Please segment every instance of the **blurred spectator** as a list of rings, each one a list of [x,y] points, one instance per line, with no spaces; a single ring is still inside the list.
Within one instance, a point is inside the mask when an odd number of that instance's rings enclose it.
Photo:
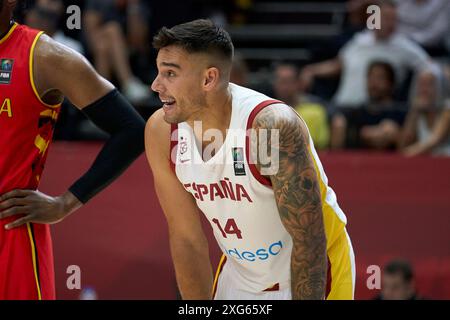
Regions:
[[[271,73],[269,72],[257,74],[251,74],[249,67],[246,61],[241,53],[235,50],[233,61],[230,77],[230,82],[242,86],[261,92],[269,96],[273,96],[272,80]]]
[[[378,300],[419,300],[416,290],[414,276],[412,268],[409,262],[400,259],[391,261],[384,266],[383,270],[381,290],[381,294],[374,299]]]
[[[65,35],[63,31],[59,28],[61,20],[63,17],[65,12],[65,8],[62,0],[37,0],[34,6],[26,13],[25,20],[25,24],[33,28],[41,30],[51,37],[56,41],[61,43],[84,55],[84,50],[82,45],[80,42]]]
[[[233,62],[230,77],[230,82],[241,86],[248,87],[248,74],[249,72],[248,67],[242,55],[237,52],[236,51],[233,58]]]
[[[406,109],[394,101],[395,75],[395,71],[391,65],[387,63],[379,61],[375,61],[369,67],[367,77],[367,87],[369,98],[369,102],[358,108],[342,109],[332,117],[332,131],[331,148],[335,148],[349,147],[353,148],[364,147],[383,149],[394,147],[398,143],[398,138],[406,113]]]
[[[125,23],[130,32],[131,43],[139,50],[144,50],[147,43],[147,25],[145,22],[147,10],[145,6],[138,0],[87,0],[84,18],[84,29],[85,35],[88,41],[89,47],[92,52],[96,69],[104,77],[111,80],[113,75],[116,76],[122,90],[129,100],[136,103],[141,102],[150,97],[150,92],[148,86],[144,85],[140,79],[135,76],[132,72],[129,59],[129,49],[125,35],[121,25]]]
[[[344,40],[347,40],[344,42],[340,44],[342,45],[346,43],[354,34],[361,31],[366,28],[367,16],[367,9],[373,2],[369,0],[348,0],[346,3],[346,7],[347,15],[342,34],[339,37]]]
[[[25,23],[29,26],[43,31],[55,40],[84,55],[84,48],[80,42],[65,35],[62,29],[60,29],[61,23],[65,13],[65,6],[62,0],[37,0],[34,5],[28,10],[26,10],[25,19]],[[55,131],[55,139],[59,139],[70,140],[78,138],[100,139],[105,138],[105,133],[103,132],[85,118],[85,116],[66,99],[65,99],[62,105],[61,110]]]
[[[418,45],[404,36],[396,33],[397,11],[395,2],[391,0],[378,0],[381,10],[381,29],[367,30],[356,34],[340,51],[336,58],[316,64],[308,65],[304,68],[301,76],[310,89],[315,77],[341,76],[338,90],[334,98],[334,103],[339,107],[359,107],[368,101],[367,85],[366,80],[368,66],[374,61],[384,61],[389,63],[394,67],[399,83],[403,81],[407,72],[412,69],[419,70],[428,65],[429,58],[427,53]]]
[[[421,72],[413,85],[412,92],[411,106],[406,119],[399,144],[402,153],[408,156],[414,156],[422,154],[431,153],[435,155],[443,155],[450,156],[450,101],[448,98],[448,90],[447,83],[440,69],[436,68],[431,71]],[[447,94],[447,100],[444,99]]]
[[[274,93],[276,98],[281,100],[295,109],[303,119],[307,125],[315,146],[318,148],[327,148],[329,141],[329,130],[328,119],[326,109],[318,100],[317,98],[307,95],[302,91],[302,87],[299,81],[299,69],[293,64],[282,63],[276,66],[274,73]]]
[[[431,54],[445,54],[444,45],[444,40],[449,30],[450,26],[449,17],[450,19],[450,1],[446,0],[402,0],[398,2],[398,17],[399,23],[398,27],[399,33],[403,34],[428,49]]]

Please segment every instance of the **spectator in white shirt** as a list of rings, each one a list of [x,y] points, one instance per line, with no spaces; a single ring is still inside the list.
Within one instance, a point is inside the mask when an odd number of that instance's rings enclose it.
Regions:
[[[367,86],[366,81],[367,70],[370,64],[375,61],[383,61],[393,66],[398,77],[398,83],[402,83],[408,70],[418,71],[429,65],[429,56],[420,46],[405,36],[396,32],[397,18],[397,10],[395,2],[391,0],[378,0],[381,11],[381,29],[366,30],[356,34],[340,51],[336,58],[319,63],[308,65],[303,69],[301,76],[304,82],[311,86],[315,77],[323,77],[340,75],[340,81],[338,89],[333,99],[334,104],[338,107],[356,108],[368,102]]]
[[[432,49],[442,46],[445,37],[450,30],[450,1],[446,0],[402,0],[398,2],[398,32],[407,36],[424,47]]]

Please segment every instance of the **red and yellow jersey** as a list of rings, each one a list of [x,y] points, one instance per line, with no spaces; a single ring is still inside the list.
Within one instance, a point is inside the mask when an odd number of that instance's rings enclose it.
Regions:
[[[42,33],[23,25],[15,24],[10,30],[0,41],[0,195],[15,189],[37,189],[44,166],[49,145],[52,139],[55,124],[59,113],[60,105],[48,105],[42,101],[36,89],[33,78],[33,56],[35,45]]]

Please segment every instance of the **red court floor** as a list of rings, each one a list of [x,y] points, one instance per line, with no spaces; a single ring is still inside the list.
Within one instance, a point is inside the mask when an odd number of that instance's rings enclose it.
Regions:
[[[407,159],[397,155],[374,153],[343,152],[339,153],[321,153],[320,155],[331,185],[337,194],[339,203],[348,217],[348,230],[352,239],[357,261],[357,282],[356,297],[366,299],[376,295],[378,291],[366,289],[367,274],[368,265],[381,265],[390,258],[400,256],[411,260],[416,270],[419,292],[427,297],[450,299],[450,159],[425,157]],[[169,250],[166,224],[153,189],[151,173],[147,165],[146,159],[143,155],[120,179],[80,210],[59,224],[52,226],[54,245],[57,297],[61,299],[77,299],[81,291],[66,289],[67,266],[78,265],[81,269],[81,286],[94,286],[100,299],[172,299],[176,297],[176,285]],[[92,162],[101,144],[57,142],[51,147],[46,168],[40,190],[53,195],[61,194]],[[219,259],[218,248],[212,243],[211,250],[214,263]]]

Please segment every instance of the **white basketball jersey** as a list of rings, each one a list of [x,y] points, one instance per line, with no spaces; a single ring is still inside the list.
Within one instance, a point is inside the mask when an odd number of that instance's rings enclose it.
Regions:
[[[258,173],[255,166],[249,164],[246,137],[246,130],[251,127],[254,116],[265,106],[279,102],[253,90],[230,84],[232,99],[232,107],[230,127],[221,147],[211,159],[204,162],[196,143],[193,128],[186,123],[179,123],[177,132],[173,129],[171,140],[177,140],[175,168],[176,175],[186,190],[193,195],[199,208],[210,222],[216,239],[227,260],[225,266],[234,279],[235,286],[239,289],[257,293],[276,286],[281,289],[290,287],[290,264],[292,245],[292,239],[282,224],[276,204],[273,190],[263,177]],[[345,216],[337,204],[333,190],[327,186],[326,178],[310,138],[311,150],[321,182],[321,192],[325,192],[322,198],[325,202],[324,213],[325,227],[329,246],[333,239],[344,229],[346,221]]]

